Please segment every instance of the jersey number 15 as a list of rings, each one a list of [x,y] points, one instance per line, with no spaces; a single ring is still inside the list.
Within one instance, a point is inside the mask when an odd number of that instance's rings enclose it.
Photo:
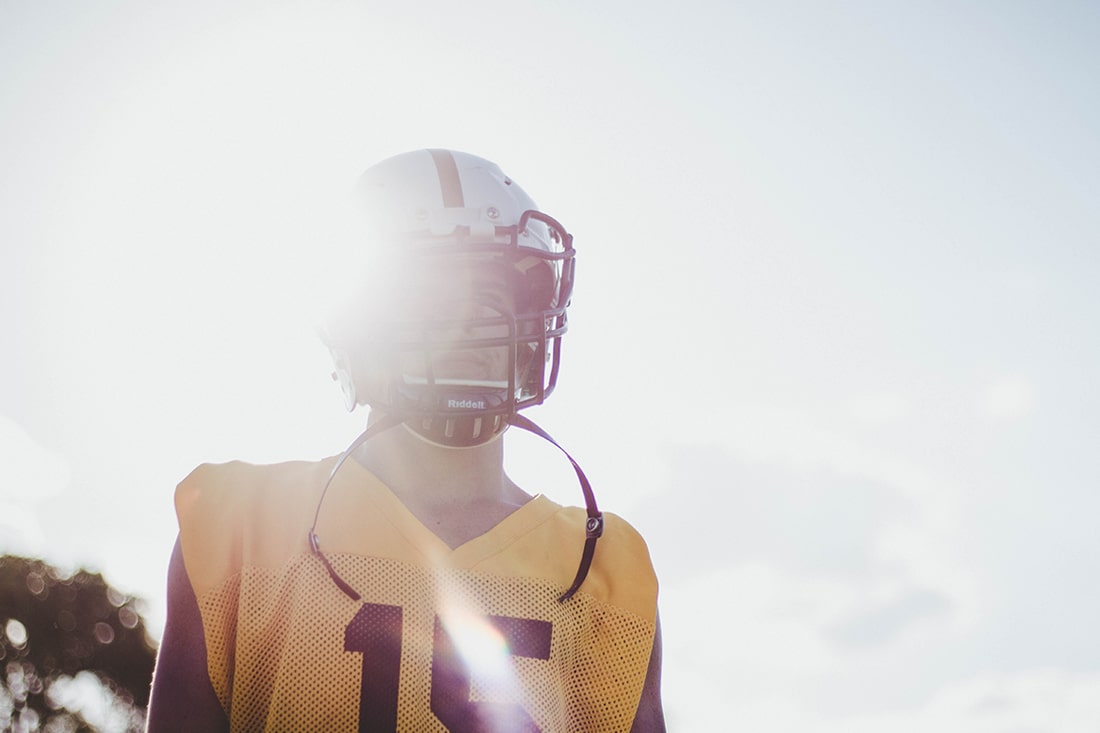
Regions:
[[[389,733],[396,731],[401,657],[402,607],[369,603],[363,605],[345,629],[345,651],[363,654],[359,722],[359,733]],[[436,615],[434,628],[430,703],[432,712],[451,733],[480,733],[487,731],[536,733],[540,730],[521,705],[470,700],[471,680],[454,640]],[[552,625],[546,621],[489,615],[482,618],[500,635],[511,655],[549,660]]]

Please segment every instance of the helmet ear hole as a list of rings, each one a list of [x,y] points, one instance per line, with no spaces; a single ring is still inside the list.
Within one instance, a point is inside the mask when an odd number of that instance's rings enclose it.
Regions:
[[[355,385],[350,357],[346,350],[334,347],[331,351],[334,368],[332,375],[333,379],[339,383],[344,396],[345,406],[349,412],[353,411],[358,403],[357,391]]]

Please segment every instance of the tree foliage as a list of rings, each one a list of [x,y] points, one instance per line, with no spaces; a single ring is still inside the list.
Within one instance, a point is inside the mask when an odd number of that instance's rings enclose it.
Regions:
[[[39,560],[0,555],[0,731],[94,731],[98,729],[140,730],[156,653],[138,608],[139,602],[109,586],[99,574],[81,570],[69,576]],[[100,699],[89,702],[89,692]],[[105,707],[109,723],[103,724]]]

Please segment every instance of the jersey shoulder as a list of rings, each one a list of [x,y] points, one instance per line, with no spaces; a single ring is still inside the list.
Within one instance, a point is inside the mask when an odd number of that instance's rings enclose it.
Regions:
[[[597,542],[591,566],[580,591],[590,595],[601,602],[632,612],[651,621],[655,620],[658,583],[647,544],[639,531],[620,515],[604,511],[604,530]],[[576,572],[584,546],[587,515],[584,508],[563,505],[544,529],[546,537],[542,538],[542,545],[560,548],[555,554],[560,579],[567,588]]]
[[[332,458],[318,462],[297,461],[267,465],[259,465],[238,461],[220,464],[202,464],[192,471],[175,489],[175,504],[179,525],[181,548],[187,573],[197,594],[216,586],[240,569],[243,557],[247,556],[250,563],[278,567],[307,545],[307,534],[316,500],[332,467]],[[265,527],[263,532],[251,531],[258,526]]]

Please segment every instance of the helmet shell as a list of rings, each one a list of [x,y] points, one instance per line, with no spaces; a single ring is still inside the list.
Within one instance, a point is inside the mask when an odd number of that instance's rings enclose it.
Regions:
[[[560,341],[566,329],[566,308],[572,291],[574,256],[571,237],[555,219],[539,211],[533,199],[492,161],[456,150],[416,150],[392,157],[369,168],[358,180],[354,196],[364,217],[363,246],[370,248],[370,271],[363,280],[363,297],[349,301],[355,305],[325,326],[324,335],[338,366],[337,373],[350,405],[363,404],[407,418],[405,424],[423,438],[448,447],[478,446],[502,433],[515,411],[542,402],[555,387],[560,361]],[[498,309],[488,321],[469,323],[471,334],[489,323],[507,325],[507,334],[490,342],[440,343],[426,335],[419,341],[408,334],[430,334],[440,326],[404,311],[396,292],[415,292],[414,281],[428,268],[455,266],[504,269],[514,277],[517,296],[508,313]],[[412,380],[397,367],[401,354],[415,353],[427,363],[444,351],[504,346],[509,348],[508,378],[498,384],[427,379]]]

